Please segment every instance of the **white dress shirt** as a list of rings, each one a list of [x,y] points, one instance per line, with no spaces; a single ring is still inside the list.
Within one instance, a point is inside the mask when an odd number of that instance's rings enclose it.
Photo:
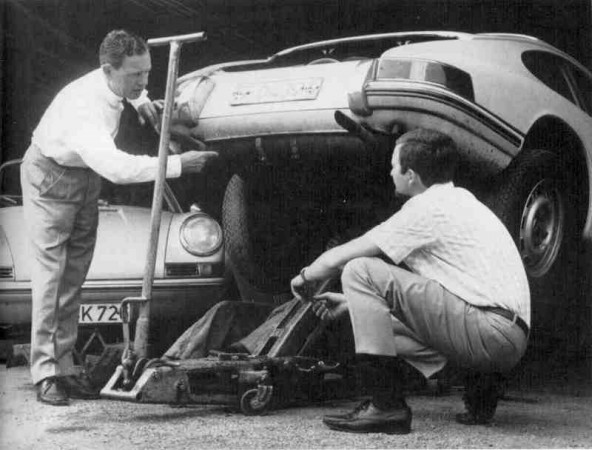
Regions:
[[[88,167],[112,182],[121,184],[150,181],[155,180],[158,169],[158,158],[145,155],[133,155],[117,149],[113,140],[117,133],[123,107],[122,98],[111,91],[103,71],[99,68],[70,83],[59,92],[45,112],[33,134],[32,143],[37,146],[44,155],[53,159],[59,164],[72,167]],[[179,155],[170,155],[167,162],[167,178],[178,178],[181,173],[181,161]],[[145,90],[139,98],[129,102],[136,108],[149,99]]]
[[[469,192],[450,183],[433,185],[424,192],[409,199],[397,213],[368,232],[367,236],[396,264],[403,262],[415,273],[426,278],[435,280],[448,290],[474,306],[498,306],[517,313],[526,323],[530,324],[530,295],[527,277],[518,251],[508,231],[498,218]]]

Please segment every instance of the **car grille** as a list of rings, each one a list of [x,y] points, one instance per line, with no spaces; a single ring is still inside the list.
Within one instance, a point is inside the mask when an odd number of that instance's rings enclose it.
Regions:
[[[204,278],[219,277],[222,275],[223,268],[222,264],[190,263],[171,263],[165,265],[166,277],[175,278],[181,278],[185,277],[189,278],[194,277],[200,277]]]
[[[199,276],[197,264],[193,263],[194,264],[166,264],[166,277],[195,277]]]
[[[14,272],[12,267],[0,267],[0,279],[10,279],[14,278]]]

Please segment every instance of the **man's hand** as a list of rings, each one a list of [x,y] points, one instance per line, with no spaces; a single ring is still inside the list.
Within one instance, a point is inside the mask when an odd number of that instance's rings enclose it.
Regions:
[[[198,151],[192,150],[184,153],[180,154],[182,170],[182,174],[189,173],[197,173],[201,172],[208,163],[208,161],[214,161],[218,156],[217,152],[211,151]]]
[[[304,298],[308,299],[308,289],[311,289],[307,286],[307,282],[303,279],[301,275],[298,275],[291,280],[291,290],[293,294],[297,299],[301,300]]]
[[[348,312],[348,308],[346,299],[344,294],[340,293],[327,292],[318,295],[314,297],[314,301],[312,307],[313,311],[318,318],[323,321],[332,321],[336,320]]]
[[[160,113],[162,112],[164,105],[164,100],[156,100],[152,102],[147,102],[140,105],[137,109],[139,116],[140,123],[143,125],[147,123],[158,133],[160,132],[161,121],[160,118]]]

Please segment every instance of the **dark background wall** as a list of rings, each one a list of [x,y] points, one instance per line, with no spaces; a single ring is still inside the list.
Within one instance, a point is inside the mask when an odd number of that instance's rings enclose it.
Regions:
[[[493,0],[369,0],[363,1],[333,0],[40,0],[0,0],[0,104],[2,112],[0,124],[0,158],[2,162],[22,155],[28,145],[31,133],[45,109],[59,89],[68,82],[97,66],[98,44],[108,31],[115,28],[128,28],[147,38],[201,31],[207,32],[208,40],[200,46],[192,45],[183,47],[180,74],[208,64],[230,60],[269,56],[282,48],[323,39],[369,33],[416,30],[452,30],[474,32],[510,32],[534,35],[569,53],[588,66],[592,67],[592,16],[590,0],[537,0],[527,1]],[[164,89],[168,50],[161,48],[153,51],[153,71],[150,83],[151,97],[161,97]]]

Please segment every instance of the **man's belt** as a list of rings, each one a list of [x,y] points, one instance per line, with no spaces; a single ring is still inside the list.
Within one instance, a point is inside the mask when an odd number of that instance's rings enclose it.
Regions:
[[[524,321],[524,320],[519,317],[519,315],[506,309],[498,307],[486,307],[481,309],[488,311],[503,317],[514,323],[519,326],[527,338],[529,334],[529,329],[528,325]]]

